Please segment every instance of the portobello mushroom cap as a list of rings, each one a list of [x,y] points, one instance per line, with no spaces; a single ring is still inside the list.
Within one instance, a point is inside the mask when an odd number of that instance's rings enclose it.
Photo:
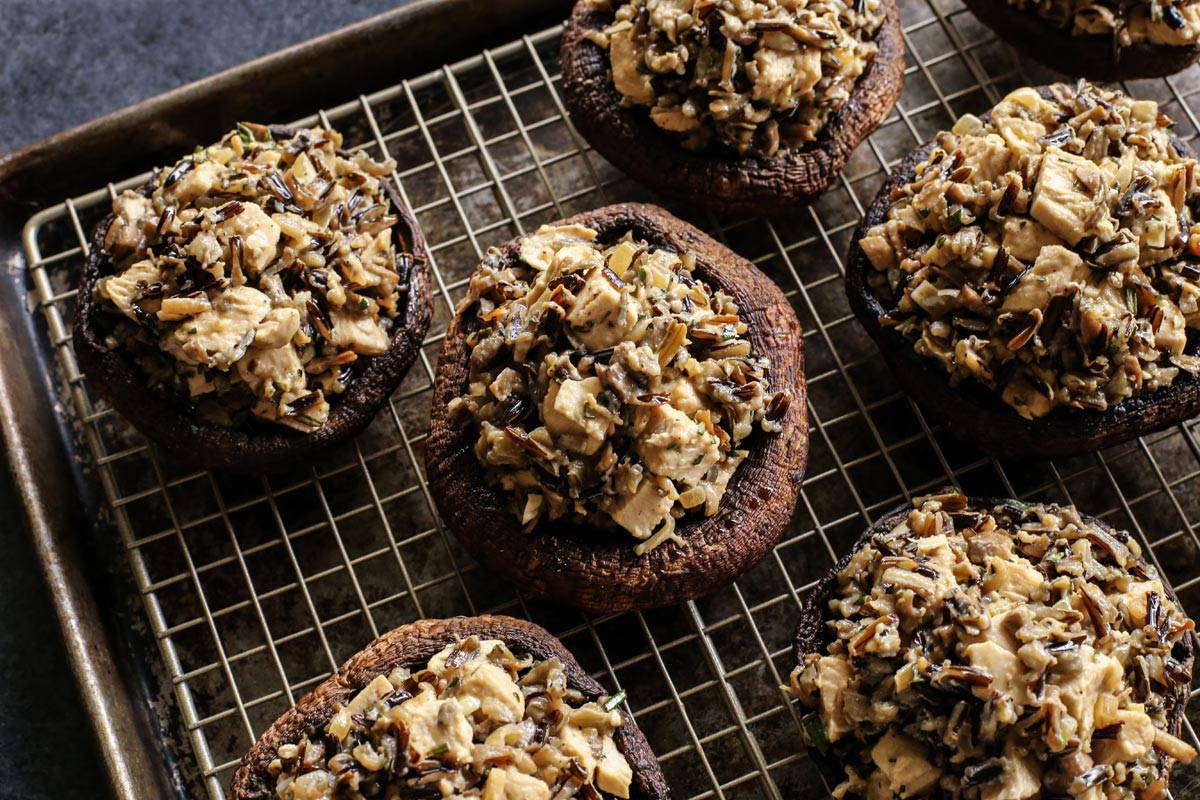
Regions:
[[[905,520],[912,509],[911,505],[905,504],[889,512],[864,531],[862,535],[826,574],[818,582],[807,596],[794,634],[793,653],[795,665],[802,665],[807,654],[824,652],[834,637],[826,624],[829,615],[828,603],[833,597],[839,574],[846,568],[853,556],[875,536],[888,532]],[[1168,700],[1167,717],[1169,721],[1168,732],[1177,737],[1181,732],[1187,705],[1189,686],[1185,684],[1176,687]],[[810,749],[809,754],[825,779],[834,787],[845,778],[843,763],[830,752],[826,756]],[[1180,662],[1189,673],[1193,671],[1195,656],[1192,638],[1185,636],[1181,641],[1187,656]],[[991,508],[1004,502],[1000,498],[967,497],[967,508]],[[1159,750],[1160,774],[1167,780],[1176,760]],[[1114,528],[1098,518],[1080,512],[1080,517],[1086,522],[1098,525],[1108,532],[1115,532]],[[1172,588],[1164,581],[1163,586],[1170,599],[1182,607]]]
[[[425,457],[427,475],[445,523],[479,562],[528,592],[595,612],[620,611],[667,605],[706,594],[729,583],[764,557],[780,538],[793,513],[808,453],[806,388],[803,373],[803,344],[797,316],[778,287],[754,266],[692,226],[653,205],[619,204],[576,215],[553,225],[582,225],[598,231],[598,242],[613,242],[628,232],[656,247],[696,254],[695,276],[733,297],[749,327],[747,337],[755,353],[769,357],[772,390],[788,390],[791,398],[779,432],[749,440],[749,455],[737,469],[714,517],[684,517],[675,530],[685,543],[665,542],[639,557],[630,534],[563,522],[542,521],[531,533],[524,533],[501,491],[489,484],[473,449],[479,433],[475,425],[451,418],[447,406],[452,399],[464,394],[469,376],[467,336],[478,324],[461,310],[452,320],[441,348]],[[519,238],[500,248],[502,262],[514,263],[518,258]]]
[[[431,320],[431,289],[428,246],[415,218],[389,179],[380,178],[381,187],[397,211],[392,235],[412,252],[413,260],[402,318],[398,316],[387,352],[373,358],[331,405],[327,421],[313,433],[290,432],[255,421],[237,428],[206,423],[189,414],[180,404],[150,389],[143,372],[124,350],[105,346],[105,313],[95,291],[98,282],[106,273],[107,259],[101,247],[114,215],[108,214],[93,230],[81,277],[74,318],[73,341],[75,356],[91,387],[135,427],[177,461],[200,468],[256,473],[299,462],[349,439],[364,429],[392,394],[416,358]],[[269,126],[276,139],[290,138],[297,131],[288,126]],[[153,189],[153,179],[139,190],[148,196]]]
[[[881,0],[885,18],[877,36],[878,52],[865,72],[860,76],[848,101],[831,117],[816,141],[803,150],[782,151],[772,158],[732,157],[718,151],[698,153],[685,150],[677,140],[654,125],[645,109],[625,107],[614,84],[608,52],[586,38],[588,33],[602,31],[611,21],[611,12],[594,9],[587,0],[577,0],[563,34],[560,56],[564,97],[572,123],[599,153],[631,177],[663,195],[726,212],[776,215],[793,211],[822,192],[840,172],[857,146],[884,120],[901,94],[905,59],[899,12],[895,0]]]
[[[882,357],[905,392],[921,406],[939,418],[951,434],[993,456],[1050,459],[1094,452],[1177,424],[1200,413],[1200,380],[1182,371],[1170,385],[1154,391],[1138,393],[1102,411],[1083,409],[1057,410],[1033,420],[1027,420],[1000,399],[999,395],[970,380],[951,387],[948,375],[933,359],[916,354],[911,341],[895,330],[881,325],[879,319],[887,310],[866,281],[873,267],[858,243],[870,228],[886,220],[893,190],[913,181],[917,167],[928,158],[936,143],[930,140],[905,157],[890,174],[852,237],[846,261],[846,290],[852,311],[880,349]],[[1173,143],[1182,156],[1191,156],[1193,150],[1177,137]],[[1189,342],[1185,352],[1191,356],[1200,351],[1200,342]],[[1048,97],[1048,90],[1039,86],[1039,91]]]
[[[592,702],[607,693],[580,665],[564,645],[545,629],[527,621],[500,615],[418,620],[385,633],[347,661],[336,674],[325,680],[273,723],[244,756],[232,779],[232,800],[262,800],[275,797],[275,779],[267,770],[279,747],[323,728],[339,707],[349,701],[374,678],[397,667],[421,668],[447,645],[472,635],[504,642],[516,655],[530,655],[540,661],[556,657],[562,664],[571,686]],[[614,732],[614,741],[632,769],[631,799],[638,800],[665,800],[671,796],[657,759],[632,716],[623,709],[618,709],[625,724]]]
[[[1177,73],[1191,65],[1200,54],[1200,42],[1191,46],[1178,46],[1138,41],[1115,52],[1111,36],[1099,34],[1076,36],[1070,30],[1056,27],[1034,12],[1011,5],[1005,0],[964,0],[964,4],[982,22],[1023,55],[1066,75],[1074,77],[1085,77],[1095,81],[1114,82],[1132,79],[1164,77]]]

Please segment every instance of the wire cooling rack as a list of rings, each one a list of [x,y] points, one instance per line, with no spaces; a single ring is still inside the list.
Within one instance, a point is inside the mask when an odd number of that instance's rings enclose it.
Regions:
[[[750,574],[706,599],[652,612],[596,617],[529,601],[476,565],[441,528],[421,469],[437,346],[452,310],[485,248],[559,217],[618,200],[651,198],[587,148],[565,120],[556,74],[559,28],[550,29],[306,118],[338,126],[349,144],[397,159],[397,184],[419,218],[435,259],[435,319],[421,357],[390,404],[352,445],[291,472],[255,478],[196,472],[161,459],[134,430],[95,397],[77,369],[68,334],[75,286],[90,227],[104,214],[113,193],[145,180],[140,175],[70,200],[33,216],[24,231],[33,313],[40,315],[61,369],[62,409],[78,436],[73,445],[101,489],[134,577],[179,714],[175,736],[190,743],[201,791],[221,799],[239,757],[270,722],[377,634],[416,618],[489,611],[527,616],[553,630],[606,687],[627,689],[630,707],[658,755],[676,798],[821,798],[830,792],[801,748],[797,711],[777,688],[791,671],[791,631],[805,593],[869,522],[920,493],[954,482],[970,493],[1068,500],[1133,532],[1145,544],[1193,617],[1200,616],[1200,444],[1194,422],[1097,455],[1052,463],[1001,463],[956,443],[902,395],[848,309],[842,289],[842,259],[850,233],[891,164],[963,112],[980,112],[1016,86],[1053,77],[1018,60],[955,1],[904,0],[902,12],[909,64],[902,101],[881,128],[856,153],[837,184],[796,220],[727,219],[676,209],[755,262],[784,288],[803,322],[807,355],[812,454],[795,516],[782,544]],[[1200,68],[1167,80],[1136,82],[1129,90],[1160,101],[1186,139],[1196,136]],[[1179,770],[1172,785],[1176,798],[1196,796],[1196,771]],[[1190,720],[1185,735],[1200,746]]]

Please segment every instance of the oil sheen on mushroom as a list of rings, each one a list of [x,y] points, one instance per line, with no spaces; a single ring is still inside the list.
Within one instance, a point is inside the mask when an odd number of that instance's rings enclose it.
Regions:
[[[521,242],[519,263],[506,267],[492,251],[472,279],[461,309],[474,317],[467,393],[451,401],[450,414],[467,416],[480,430],[474,450],[490,481],[502,489],[526,531],[545,519],[584,522],[630,534],[640,555],[676,536],[676,520],[689,513],[715,515],[732,474],[747,454],[746,440],[755,429],[778,431],[790,398],[769,388],[769,360],[751,351],[747,326],[732,298],[692,275],[696,257],[649,245],[628,235],[608,245],[597,241],[597,231],[579,225],[544,227]]]
[[[1024,800],[1037,797],[1164,799],[1163,759],[1190,761],[1197,753],[1172,733],[1172,713],[1190,685],[1191,652],[1185,644],[1195,628],[1131,537],[1081,517],[1073,507],[1004,501],[979,507],[955,491],[916,500],[913,508],[865,540],[836,577],[822,614],[832,640],[818,652],[808,652],[792,675],[789,690],[810,712],[803,726],[809,745],[844,762],[847,778],[833,794],[838,798],[952,798],[956,800]]]
[[[781,150],[800,148],[816,140],[827,119],[847,101],[859,76],[865,71],[878,50],[873,40],[884,19],[878,0],[846,3],[841,0],[801,3],[794,0],[591,0],[594,7],[614,9],[614,23],[589,39],[609,51],[613,82],[627,105],[645,108],[655,126],[678,137],[687,150],[705,150],[713,146],[743,156],[771,157]]]
[[[325,423],[331,406],[370,359],[386,352],[403,307],[413,255],[397,250],[391,234],[397,219],[380,182],[393,165],[374,162],[363,153],[340,154],[341,134],[323,127],[297,131],[287,140],[276,140],[267,127],[247,123],[157,174],[149,191],[124,191],[113,202],[114,218],[102,245],[111,273],[96,283],[97,298],[116,321],[105,343],[126,351],[139,366],[151,388],[191,409],[205,422],[231,427],[255,421],[311,434]]]
[[[375,677],[345,705],[337,709],[322,731],[279,747],[269,766],[278,800],[354,800],[361,798],[451,797],[490,800],[550,800],[554,798],[629,798],[633,771],[612,737],[624,721],[616,709],[624,695],[585,702],[583,695],[571,687],[557,657],[537,662],[515,656],[503,642],[471,636],[444,649],[417,670],[401,667]]]
[[[950,132],[941,132],[927,160],[918,166],[911,182],[894,190],[886,220],[868,230],[859,243],[872,266],[866,280],[887,309],[880,321],[912,341],[914,350],[944,367],[953,386],[966,380],[986,387],[1027,420],[1061,409],[1105,410],[1137,394],[1169,386],[1183,373],[1200,373],[1193,342],[1200,324],[1200,229],[1195,226],[1200,183],[1196,160],[1177,149],[1169,120],[1154,103],[1082,82],[1050,86],[1047,92],[1022,87],[1006,97],[982,119],[966,114]]]

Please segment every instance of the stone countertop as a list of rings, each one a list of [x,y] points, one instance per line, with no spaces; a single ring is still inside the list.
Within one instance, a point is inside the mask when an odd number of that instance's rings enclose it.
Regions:
[[[150,96],[394,7],[399,0],[218,0],[202,5],[156,0],[6,0],[0,4],[0,30],[5,31],[4,54],[0,59],[0,152],[5,152]],[[28,537],[20,525],[0,524],[0,552],[4,552],[4,575],[0,580],[0,767],[0,796],[29,800],[108,797],[107,779],[88,725],[81,717],[79,694],[70,671],[52,607]],[[0,469],[0,519],[20,519],[6,470]]]

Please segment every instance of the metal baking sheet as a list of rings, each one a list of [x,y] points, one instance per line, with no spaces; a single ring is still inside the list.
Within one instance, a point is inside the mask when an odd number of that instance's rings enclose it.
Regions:
[[[830,792],[801,749],[797,711],[778,689],[790,670],[792,628],[805,592],[867,525],[898,504],[951,482],[972,493],[1070,501],[1131,531],[1145,544],[1193,617],[1200,614],[1200,443],[1194,422],[1093,456],[1043,464],[991,460],[948,437],[903,396],[848,310],[842,287],[842,259],[851,231],[892,163],[962,113],[983,111],[1014,87],[1054,77],[1020,60],[952,0],[905,0],[901,3],[908,57],[905,92],[897,109],[852,159],[839,182],[797,219],[729,218],[673,207],[755,262],[784,288],[804,324],[810,398],[811,456],[798,507],[786,538],[764,562],[735,584],[699,601],[657,611],[598,617],[535,602],[491,578],[440,527],[420,462],[436,353],[447,320],[482,252],[548,220],[618,200],[655,199],[588,149],[565,120],[558,89],[558,27],[540,28],[447,66],[403,72],[399,83],[309,113],[299,123],[328,122],[345,132],[348,143],[398,160],[396,179],[430,241],[435,263],[435,319],[424,352],[389,405],[353,444],[289,472],[254,478],[204,473],[162,459],[127,423],[96,399],[75,367],[68,334],[74,288],[90,227],[105,211],[113,192],[142,181],[142,175],[94,170],[94,181],[23,220],[18,270],[4,286],[3,331],[30,345],[31,357],[0,372],[0,390],[53,413],[26,424],[16,401],[4,423],[25,445],[10,453],[43,537],[47,573],[62,569],[67,595],[104,597],[102,611],[77,603],[62,611],[66,626],[104,643],[97,661],[117,674],[92,682],[77,663],[95,719],[120,722],[125,711],[147,718],[103,738],[111,766],[152,765],[162,786],[130,797],[202,795],[222,799],[237,759],[275,717],[376,635],[411,619],[489,611],[529,617],[559,635],[603,684],[625,690],[678,798],[823,798]],[[1169,79],[1131,83],[1128,90],[1160,101],[1186,139],[1196,137],[1200,68]],[[73,536],[63,483],[94,499],[104,521],[90,536]],[[1196,796],[1200,771],[1179,769],[1171,785],[1176,799]],[[122,736],[143,740],[125,760]],[[129,144],[108,143],[130,163]],[[227,128],[238,116],[224,115],[214,127]]]

